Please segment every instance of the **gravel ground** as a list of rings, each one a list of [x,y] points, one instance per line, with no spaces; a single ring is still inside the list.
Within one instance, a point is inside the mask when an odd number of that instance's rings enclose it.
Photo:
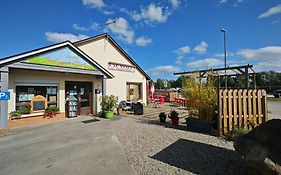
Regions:
[[[134,169],[140,174],[152,175],[161,174],[206,174],[210,175],[215,174],[245,174],[246,168],[242,159],[234,152],[233,143],[213,136],[191,132],[181,129],[176,129],[124,117],[119,117],[121,119],[112,121],[112,125],[126,153],[129,162]]]

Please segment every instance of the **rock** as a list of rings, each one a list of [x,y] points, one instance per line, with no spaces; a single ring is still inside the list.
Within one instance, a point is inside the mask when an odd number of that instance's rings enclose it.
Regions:
[[[265,175],[281,175],[281,119],[273,119],[266,122],[255,128],[248,133],[244,135],[237,137],[234,142],[234,147],[237,152],[243,157],[249,166],[257,170]]]

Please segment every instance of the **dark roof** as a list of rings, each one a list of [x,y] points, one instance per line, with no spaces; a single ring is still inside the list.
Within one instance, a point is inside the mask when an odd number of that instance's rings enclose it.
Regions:
[[[151,79],[147,73],[131,58],[127,52],[123,49],[122,48],[108,33],[105,33],[98,35],[88,38],[72,43],[76,46],[78,46],[86,44],[97,40],[103,38],[107,38],[121,53],[126,57],[128,61],[132,63],[134,65],[135,65],[138,70],[149,80],[151,80]]]
[[[69,41],[66,41],[62,42],[39,48],[33,50],[10,56],[0,59],[0,67],[3,66],[9,65],[26,59],[28,57],[39,54],[47,52],[61,48],[67,46],[71,48],[77,53],[81,56],[85,58],[92,64],[100,71],[104,74],[109,78],[113,78],[114,76],[108,71],[91,58],[77,47],[72,43]]]

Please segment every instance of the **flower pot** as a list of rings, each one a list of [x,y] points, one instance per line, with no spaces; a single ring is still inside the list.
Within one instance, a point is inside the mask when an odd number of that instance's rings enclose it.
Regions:
[[[165,123],[166,121],[166,116],[159,116],[160,121],[161,123]]]
[[[110,119],[114,118],[113,117],[113,111],[105,111],[104,114],[105,118]]]
[[[187,127],[188,127],[195,130],[202,132],[207,132],[207,133],[211,132],[212,129],[214,129],[214,125],[215,121],[211,121],[201,120],[197,118],[191,117],[185,118],[186,120]]]
[[[171,120],[173,125],[177,126],[178,124],[179,126],[179,117],[170,117]]]

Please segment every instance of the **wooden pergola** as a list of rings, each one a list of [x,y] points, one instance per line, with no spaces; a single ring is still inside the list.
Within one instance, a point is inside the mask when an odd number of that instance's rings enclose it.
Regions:
[[[187,75],[198,74],[198,78],[200,79],[200,82],[202,78],[207,78],[207,77],[210,73],[214,76],[217,76],[220,80],[220,77],[230,77],[245,76],[247,83],[247,88],[249,88],[249,78],[252,78],[254,83],[255,88],[256,86],[256,79],[255,75],[258,74],[254,71],[253,66],[254,65],[247,64],[249,65],[237,66],[229,66],[225,68],[218,68],[212,69],[214,68],[209,69],[205,69],[192,71],[187,71],[174,73],[174,75]],[[229,71],[225,74],[224,70]]]

